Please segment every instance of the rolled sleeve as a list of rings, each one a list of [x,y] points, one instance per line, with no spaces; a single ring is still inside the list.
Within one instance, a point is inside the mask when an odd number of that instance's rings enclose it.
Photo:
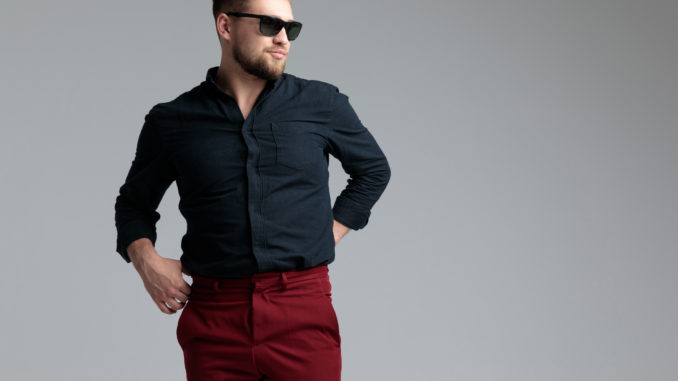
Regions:
[[[169,158],[167,150],[162,137],[158,130],[155,114],[159,109],[155,106],[146,116],[138,138],[135,156],[124,183],[119,189],[119,193],[115,202],[115,224],[117,232],[116,250],[127,263],[131,262],[126,249],[133,241],[144,237],[150,239],[154,245],[157,239],[156,224],[160,217],[157,209],[167,189],[176,178],[176,173]]]
[[[348,97],[335,88],[333,110],[328,137],[328,152],[339,160],[345,172],[350,175],[347,185],[337,197],[333,207],[334,218],[341,223],[354,230],[363,229],[368,223],[372,208],[384,191],[390,179],[391,170],[386,157],[370,131],[363,125],[349,101]]]

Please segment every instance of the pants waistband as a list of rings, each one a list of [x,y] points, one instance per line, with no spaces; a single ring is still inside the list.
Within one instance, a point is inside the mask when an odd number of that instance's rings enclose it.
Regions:
[[[205,277],[196,275],[192,276],[192,288],[219,291],[265,288],[278,284],[282,284],[284,289],[289,281],[291,282],[327,276],[329,269],[327,265],[319,265],[308,269],[267,272],[260,273],[244,276],[240,278],[230,279],[222,279]]]

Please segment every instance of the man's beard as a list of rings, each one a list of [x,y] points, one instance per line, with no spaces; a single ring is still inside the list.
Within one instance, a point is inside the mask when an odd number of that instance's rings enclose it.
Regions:
[[[278,66],[267,62],[266,57],[261,57],[257,59],[253,57],[248,57],[236,44],[233,48],[233,56],[236,62],[240,64],[244,71],[257,77],[268,80],[275,80],[281,75],[285,68],[286,61],[283,62],[282,66]]]

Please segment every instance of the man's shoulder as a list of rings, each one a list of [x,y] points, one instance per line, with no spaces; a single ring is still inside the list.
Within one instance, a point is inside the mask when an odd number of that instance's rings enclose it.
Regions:
[[[302,77],[289,73],[285,73],[287,80],[295,87],[301,90],[310,91],[322,91],[330,93],[339,92],[338,87],[332,83],[318,79],[314,79]]]
[[[190,103],[199,97],[202,90],[200,84],[175,96],[171,99],[155,103],[148,112],[150,116],[158,120],[177,119],[179,116],[180,110],[186,107],[186,103]]]
[[[346,97],[334,83],[322,80],[300,77],[292,74],[286,73],[288,78],[289,88],[295,89],[291,92],[302,95],[296,99],[305,101],[318,107],[333,109],[335,105],[340,104],[342,97]]]

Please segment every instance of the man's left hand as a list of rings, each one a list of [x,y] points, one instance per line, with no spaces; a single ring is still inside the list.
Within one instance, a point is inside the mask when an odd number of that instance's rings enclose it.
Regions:
[[[341,239],[351,230],[350,228],[342,224],[335,219],[334,222],[333,226],[333,230],[335,242],[335,247]]]

